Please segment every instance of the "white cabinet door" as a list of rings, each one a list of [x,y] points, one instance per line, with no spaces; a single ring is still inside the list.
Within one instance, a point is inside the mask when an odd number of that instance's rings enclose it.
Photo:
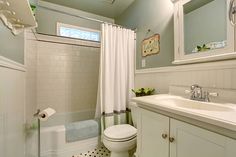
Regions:
[[[170,145],[170,157],[236,157],[236,141],[227,137],[202,129],[198,127],[172,119],[170,121],[170,136],[174,138],[174,140]]]
[[[137,148],[138,156],[141,157],[168,157],[169,155],[169,143],[168,139],[169,129],[169,118],[167,117],[156,113],[141,109],[139,109],[140,113],[140,115],[138,121],[138,144]],[[167,135],[167,137],[162,137],[162,133]]]

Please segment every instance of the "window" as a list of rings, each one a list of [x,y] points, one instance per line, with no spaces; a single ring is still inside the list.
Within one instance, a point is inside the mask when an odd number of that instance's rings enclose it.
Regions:
[[[87,40],[99,42],[100,40],[100,31],[86,28],[82,27],[74,26],[66,24],[61,23],[57,23],[57,35],[67,37],[80,39],[85,40]]]

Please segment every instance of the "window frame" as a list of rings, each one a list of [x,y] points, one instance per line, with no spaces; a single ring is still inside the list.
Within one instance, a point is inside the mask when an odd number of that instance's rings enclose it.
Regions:
[[[76,39],[81,40],[87,41],[96,42],[100,43],[101,41],[101,31],[99,30],[88,28],[74,25],[58,22],[57,22],[57,35],[60,36],[68,38]],[[92,32],[99,33],[99,41],[86,39],[72,37],[66,36],[62,36],[60,33],[60,28],[63,27],[74,29],[79,29],[77,30]]]

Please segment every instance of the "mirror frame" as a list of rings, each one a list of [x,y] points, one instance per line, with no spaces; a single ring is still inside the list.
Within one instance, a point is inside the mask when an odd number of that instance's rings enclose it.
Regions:
[[[184,4],[194,0],[178,0],[174,5],[174,40],[175,48],[174,50],[175,52],[173,64],[185,64],[203,62],[213,61],[220,60],[231,59],[236,58],[235,45],[235,29],[233,25],[231,25],[230,21],[231,20],[227,20],[227,46],[223,48],[219,49],[210,50],[206,52],[202,53],[186,54],[184,51],[184,17],[183,8]],[[227,14],[226,12],[227,17],[226,18],[228,19],[229,11],[230,0],[225,0],[227,4]]]

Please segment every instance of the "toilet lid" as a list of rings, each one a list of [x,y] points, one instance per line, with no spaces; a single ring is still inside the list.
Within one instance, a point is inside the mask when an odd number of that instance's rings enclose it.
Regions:
[[[114,140],[118,139],[116,140],[123,139],[128,139],[132,137],[136,136],[137,133],[137,129],[130,125],[126,124],[121,124],[123,125],[118,125],[112,126],[106,129],[105,128],[104,135],[110,139],[116,139]]]

